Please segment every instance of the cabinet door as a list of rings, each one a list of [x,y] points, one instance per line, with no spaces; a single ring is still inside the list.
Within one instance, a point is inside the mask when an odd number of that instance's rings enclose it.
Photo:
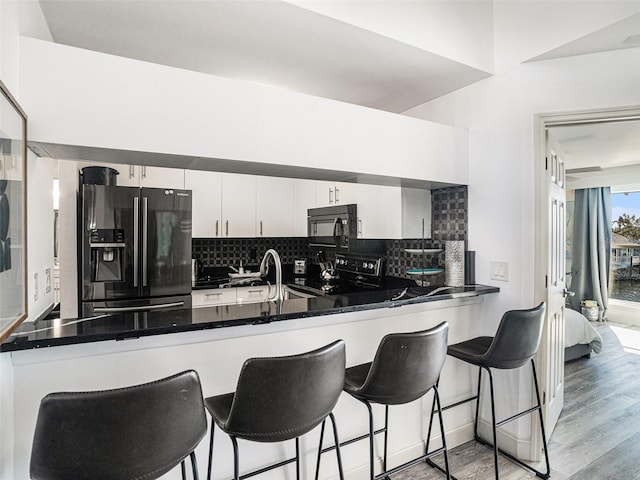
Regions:
[[[238,304],[247,303],[256,303],[265,301],[271,292],[270,293],[270,288],[275,289],[275,286],[270,287],[267,285],[262,285],[260,286],[236,287],[236,301]],[[275,291],[271,294],[273,295],[276,292]]]
[[[276,177],[261,177],[256,178],[256,232],[258,237],[293,237],[294,227],[293,217],[294,183],[293,179]]]
[[[307,237],[307,219],[308,209],[317,207],[316,198],[316,181],[312,180],[294,179],[294,190],[293,213],[294,229],[293,236],[298,237]]]
[[[192,190],[192,227],[193,237],[202,237],[207,238],[220,237],[222,234],[222,224],[221,220],[222,210],[222,174],[218,172],[187,170],[185,172],[185,188]]]
[[[196,290],[192,291],[192,308],[200,308],[210,306],[236,304],[236,288],[217,288],[215,289]]]
[[[140,186],[145,187],[156,188],[185,189],[185,169],[149,166],[136,166],[137,173],[139,177]]]
[[[350,184],[348,188],[350,203],[357,203],[358,227],[358,238],[373,239],[382,239],[399,238],[401,229],[401,217],[399,213],[401,204],[400,187],[394,187],[374,185]],[[351,200],[351,194],[355,197]]]
[[[256,176],[222,173],[222,237],[256,237]]]
[[[78,161],[77,164],[78,171],[81,171],[83,167],[97,166],[108,167],[117,171],[116,182],[117,186],[128,186],[139,187],[139,179],[135,165],[130,165],[100,162]]]
[[[427,189],[422,189],[402,188],[402,203],[401,207],[402,221],[402,227],[401,238],[431,238],[431,222],[432,218],[431,207],[431,191]]]

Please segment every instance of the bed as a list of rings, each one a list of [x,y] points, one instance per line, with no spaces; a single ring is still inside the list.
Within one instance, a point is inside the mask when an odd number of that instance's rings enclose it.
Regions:
[[[584,357],[590,357],[591,352],[599,353],[602,348],[602,337],[592,325],[586,317],[577,311],[565,308],[565,362]]]

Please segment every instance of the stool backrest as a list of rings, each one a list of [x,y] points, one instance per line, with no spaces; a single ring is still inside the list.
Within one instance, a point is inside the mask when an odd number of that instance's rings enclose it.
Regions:
[[[64,393],[52,393],[42,399],[38,414],[31,456],[30,473],[32,479],[52,480],[99,479],[156,479],[176,466],[194,450],[206,433],[207,423],[199,379],[196,371],[190,370],[158,381],[130,387],[103,391]]]
[[[437,384],[447,354],[448,324],[444,322],[431,329],[410,333],[398,333],[388,334],[381,340],[367,377],[360,390],[368,398],[375,402],[388,405],[408,403],[419,398],[424,395]]]
[[[247,359],[242,367],[228,419],[224,429],[229,435],[261,442],[277,442],[296,438],[306,433],[322,422],[331,412],[338,400],[344,384],[345,360],[345,341],[339,340],[313,351],[291,356]]]
[[[544,318],[545,304],[543,302],[533,309],[507,311],[503,316],[493,341],[484,356],[485,363],[493,367],[501,369],[509,369],[518,368],[531,360],[538,350],[541,340]]]

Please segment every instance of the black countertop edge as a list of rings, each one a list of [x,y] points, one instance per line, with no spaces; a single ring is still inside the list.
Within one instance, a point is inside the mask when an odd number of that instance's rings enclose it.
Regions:
[[[470,297],[499,292],[499,287],[481,285],[460,287],[412,287],[404,289],[391,289],[344,295],[330,295],[311,298],[301,298],[282,301],[207,307],[201,308],[143,312],[101,316],[84,319],[49,319],[23,323],[0,347],[0,352],[6,352],[113,340],[120,341],[156,335],[249,325],[260,325],[280,321],[386,308],[395,308],[407,305],[452,299]]]

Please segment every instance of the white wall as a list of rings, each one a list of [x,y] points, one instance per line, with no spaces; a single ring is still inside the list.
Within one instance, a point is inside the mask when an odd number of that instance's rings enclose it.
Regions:
[[[224,159],[385,175],[462,184],[468,182],[466,131],[372,109],[174,68],[79,49],[23,37],[21,44],[21,85],[25,107],[31,115],[31,139],[35,141],[146,152],[156,152],[214,159]]]
[[[323,2],[303,0],[288,0],[289,2],[322,14],[377,33],[473,67],[489,72],[493,71],[493,2],[485,0],[379,2],[346,1],[334,2]]]
[[[27,278],[28,294],[29,321],[36,320],[49,307],[54,303],[53,276],[53,257],[54,253],[53,244],[54,217],[53,204],[53,179],[55,175],[55,162],[48,159],[40,159],[29,150],[27,167],[28,175],[27,190],[28,274]],[[47,285],[47,269],[50,276]]]

